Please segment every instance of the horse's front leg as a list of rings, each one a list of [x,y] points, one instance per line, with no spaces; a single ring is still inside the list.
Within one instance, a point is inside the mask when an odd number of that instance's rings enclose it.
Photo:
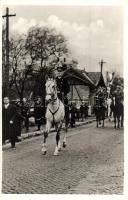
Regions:
[[[44,138],[42,146],[42,153],[44,156],[47,152],[46,140],[48,136],[51,126],[52,125],[51,122],[47,121],[46,126],[46,130],[44,132]]]

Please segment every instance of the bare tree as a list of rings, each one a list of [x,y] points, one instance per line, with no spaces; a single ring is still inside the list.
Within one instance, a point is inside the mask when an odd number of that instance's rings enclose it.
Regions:
[[[26,64],[26,63],[29,59],[29,55],[25,47],[25,37],[22,37],[20,36],[14,39],[14,36],[10,41],[10,87],[15,86],[16,90],[21,102],[23,102],[22,101],[24,94],[25,86],[27,82],[28,75],[30,74],[30,65]]]
[[[45,84],[45,76],[48,71],[49,68],[54,68],[56,62],[57,64],[58,60],[58,57],[63,56],[68,53],[67,44],[67,42],[64,36],[56,33],[55,29],[41,28],[36,26],[31,28],[26,36],[24,35],[13,36],[10,41],[10,87],[15,86],[16,90],[21,102],[23,98],[27,83],[28,83],[28,76],[33,73],[32,72],[34,69],[31,68],[32,65],[37,66],[39,62],[40,64],[40,69],[35,69],[40,72],[39,73],[38,79],[37,82],[39,86],[39,76],[41,80],[41,84],[43,92],[44,92]],[[45,65],[47,61],[48,65]],[[35,77],[35,81],[36,83],[36,79]]]
[[[26,41],[26,48],[29,52],[32,62],[32,63],[35,61],[40,61],[40,66],[41,68],[46,66],[46,62],[48,61],[48,63],[57,62],[57,58],[63,55],[68,52],[66,40],[63,35],[59,34],[54,30],[56,29],[49,29],[46,27],[43,28],[35,26],[35,27],[30,28]]]

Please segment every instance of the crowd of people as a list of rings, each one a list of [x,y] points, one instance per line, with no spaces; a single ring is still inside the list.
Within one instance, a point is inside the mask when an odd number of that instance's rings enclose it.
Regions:
[[[79,121],[81,120],[82,121],[88,117],[88,104],[83,102],[79,103],[79,102],[77,103],[73,102],[72,104],[72,101],[69,105],[69,111],[70,119],[70,123],[71,127],[74,127],[75,126],[75,122],[76,120]]]
[[[35,126],[37,126],[37,130],[40,130],[41,126],[41,125],[45,124],[45,113],[46,109],[44,105],[43,107],[42,101],[40,97],[37,97],[35,101],[34,102],[33,109],[33,113],[30,112],[31,108],[26,98],[23,98],[22,104],[18,101],[14,103],[10,103],[10,101],[8,97],[4,97],[3,101],[2,116],[2,126],[3,128],[2,133],[3,131],[2,138],[2,143],[5,144],[6,140],[9,140],[11,144],[12,149],[15,149],[15,143],[20,141],[22,129],[23,128],[27,129],[24,131],[28,132],[30,127],[30,123],[29,121],[30,117],[34,117],[35,121]],[[76,126],[75,125],[76,120],[79,121],[84,121],[88,116],[88,104],[84,102],[68,102],[68,101],[67,97],[64,101],[65,109],[65,123],[67,128],[70,127],[72,128]]]
[[[10,101],[8,97],[4,97],[3,99],[2,118],[2,143],[5,144],[7,139],[8,140],[9,140],[11,144],[12,149],[15,149],[15,143],[21,141],[21,134],[23,127],[25,130],[25,132],[28,132],[30,127],[30,118],[33,117],[34,119],[34,126],[38,127],[37,128],[36,130],[38,131],[42,128],[40,127],[46,123],[45,115],[46,109],[47,108],[43,105],[41,97],[37,97],[34,103],[32,108],[29,101],[28,103],[27,98],[23,98],[23,100],[21,104],[20,101],[15,102],[15,105],[14,103],[10,103]],[[65,110],[65,119],[66,131],[70,126],[71,128],[75,127],[76,121],[83,121],[90,116],[90,111],[88,103],[83,101],[83,102],[79,101],[75,102],[71,102],[66,98],[65,97],[63,104],[64,102]],[[106,115],[109,119],[110,120],[112,116],[112,110],[111,108],[113,100],[109,97],[107,100],[107,110]],[[33,110],[31,113],[31,109]]]

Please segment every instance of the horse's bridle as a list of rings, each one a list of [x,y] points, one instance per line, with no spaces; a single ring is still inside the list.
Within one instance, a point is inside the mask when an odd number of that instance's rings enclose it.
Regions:
[[[51,93],[53,92],[50,93],[48,93],[46,94],[51,96],[51,97],[55,95]],[[53,102],[57,100],[57,96],[54,100],[52,97],[51,101],[53,101]],[[48,87],[51,85],[50,83]],[[55,92],[55,87],[54,90]],[[51,91],[51,88],[50,89]]]

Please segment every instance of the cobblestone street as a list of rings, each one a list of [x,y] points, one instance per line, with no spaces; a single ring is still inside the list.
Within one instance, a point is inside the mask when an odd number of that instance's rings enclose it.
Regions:
[[[34,137],[30,139],[27,139],[18,144],[16,150],[12,150],[9,148],[4,149],[3,151],[2,192],[10,194],[24,194],[22,193],[33,194],[123,194],[123,158],[124,154],[123,143],[123,129],[115,130],[113,127],[113,123],[107,122],[105,124],[105,128],[99,127],[101,128],[95,128],[95,121],[94,123],[85,125],[69,130],[67,140],[67,147],[61,151],[59,156],[53,156],[54,149],[55,145],[55,133],[51,133],[47,140],[48,144],[48,151],[46,155],[42,155],[41,152],[42,136]]]

